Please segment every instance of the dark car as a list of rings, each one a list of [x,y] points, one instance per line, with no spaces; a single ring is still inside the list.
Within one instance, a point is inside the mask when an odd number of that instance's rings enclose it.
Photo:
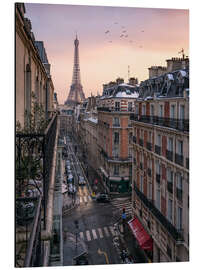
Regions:
[[[110,202],[110,196],[109,198],[108,194],[103,193],[98,195],[97,194],[96,201],[99,202]]]
[[[81,187],[82,186],[86,184],[85,180],[83,176],[79,176],[79,180],[78,183]]]

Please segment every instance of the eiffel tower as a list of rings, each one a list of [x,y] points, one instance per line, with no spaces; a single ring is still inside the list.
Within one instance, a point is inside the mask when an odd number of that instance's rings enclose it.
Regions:
[[[74,52],[74,60],[73,73],[72,82],[67,100],[65,102],[66,105],[71,105],[73,106],[82,102],[85,98],[84,91],[83,93],[83,88],[81,84],[80,74],[79,59],[79,41],[76,34],[76,38],[74,42],[74,47],[75,45]]]

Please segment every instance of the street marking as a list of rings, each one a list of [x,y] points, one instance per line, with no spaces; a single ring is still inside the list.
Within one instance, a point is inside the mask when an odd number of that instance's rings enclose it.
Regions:
[[[104,227],[104,231],[107,237],[111,236],[109,234],[109,232],[107,228],[108,227]]]
[[[98,230],[100,238],[103,238],[103,234],[101,228],[98,228]]]
[[[84,198],[83,196],[84,201],[87,202],[87,200],[86,195]]]
[[[82,232],[80,232],[80,238],[84,240],[84,233]]]
[[[82,203],[83,199],[82,201],[82,197],[80,197],[80,203]]]
[[[96,239],[97,239],[97,235],[95,229],[92,229],[93,238]]]
[[[91,238],[90,233],[91,232],[87,231],[86,232],[87,241],[91,241]]]
[[[109,228],[113,236],[115,235],[114,228],[111,226],[109,226]]]

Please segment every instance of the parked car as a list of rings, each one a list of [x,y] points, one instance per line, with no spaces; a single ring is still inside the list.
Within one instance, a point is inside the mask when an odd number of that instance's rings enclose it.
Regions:
[[[110,198],[108,194],[105,193],[101,193],[96,196],[96,201],[99,202],[110,202]]]
[[[83,176],[79,176],[79,179],[78,184],[81,185],[85,185],[86,183],[86,182]]]

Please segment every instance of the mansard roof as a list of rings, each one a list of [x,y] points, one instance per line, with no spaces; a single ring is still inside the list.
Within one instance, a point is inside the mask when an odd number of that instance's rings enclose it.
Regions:
[[[111,87],[106,87],[103,92],[101,99],[110,98],[137,98],[138,96],[138,85],[134,86],[129,84],[122,83],[117,85],[115,85]]]
[[[187,68],[188,69],[177,70],[172,72],[166,73],[160,76],[151,78],[144,81],[140,83],[139,90],[139,99],[145,99],[143,100],[152,99],[156,96],[156,98],[162,98],[166,97],[169,98],[178,97],[182,97],[184,89],[189,89],[189,69]]]

